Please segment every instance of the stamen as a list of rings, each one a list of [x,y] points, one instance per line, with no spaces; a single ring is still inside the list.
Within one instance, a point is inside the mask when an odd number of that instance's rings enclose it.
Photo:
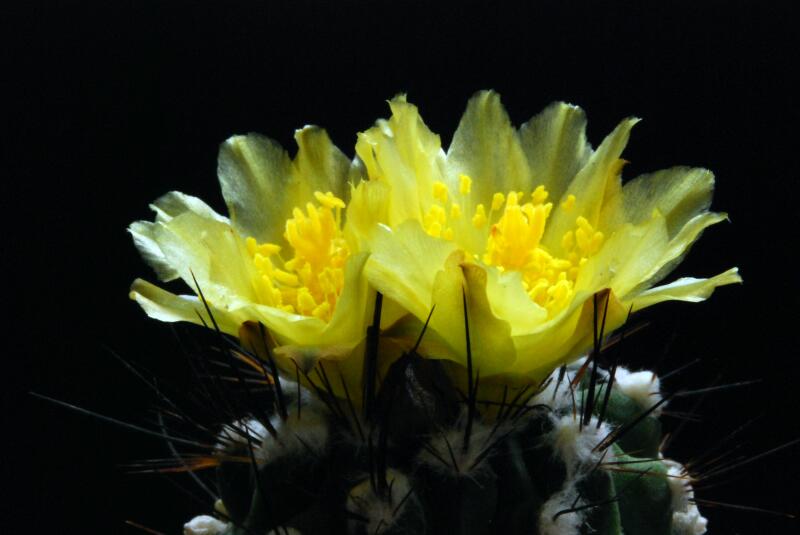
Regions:
[[[460,183],[459,190],[462,195],[468,195],[471,191],[471,186],[472,180],[469,176],[461,174],[459,178]]]
[[[475,228],[478,229],[482,228],[487,222],[487,218],[484,205],[482,204],[478,204],[474,215],[472,219],[472,223]]]
[[[447,202],[448,193],[447,188],[445,184],[439,181],[433,183],[433,195],[435,199],[443,203]]]
[[[294,257],[284,263],[278,255],[282,247],[271,243],[260,244],[252,237],[246,239],[245,245],[258,275],[253,281],[260,299],[264,304],[278,308],[286,312],[316,317],[325,321],[330,321],[344,284],[344,265],[349,254],[349,250],[341,233],[341,211],[346,204],[331,193],[314,192],[314,197],[319,204],[307,203],[305,213],[296,206],[292,211],[292,218],[286,221],[284,237],[294,251]]]

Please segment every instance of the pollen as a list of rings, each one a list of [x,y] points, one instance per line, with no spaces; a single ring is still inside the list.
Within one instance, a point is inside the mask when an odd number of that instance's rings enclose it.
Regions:
[[[486,214],[485,208],[483,204],[478,204],[475,213],[472,218],[472,223],[475,228],[478,229],[482,228],[488,221]]]
[[[448,192],[447,188],[445,184],[439,181],[436,181],[433,186],[433,197],[437,200],[443,203],[447,202]]]
[[[423,227],[430,236],[460,243],[485,244],[482,250],[468,251],[475,260],[504,272],[516,271],[521,273],[523,287],[531,300],[546,309],[551,317],[568,306],[574,293],[574,286],[581,269],[592,255],[600,251],[605,236],[593,227],[587,218],[579,215],[574,220],[574,227],[563,234],[557,243],[561,247],[556,252],[541,244],[554,204],[548,201],[549,193],[541,184],[531,192],[529,198],[523,191],[495,192],[491,198],[491,208],[488,213],[484,204],[471,199],[471,178],[461,174],[459,183],[460,203],[449,201],[450,193],[446,185],[438,181],[433,187],[434,201],[423,217]],[[577,199],[574,195],[569,195],[559,204],[566,213],[574,211]],[[466,208],[475,206],[466,226],[462,221],[462,213]],[[479,233],[468,240],[460,239],[463,233]]]
[[[471,189],[472,180],[469,176],[461,174],[459,178],[459,190],[462,195],[466,195],[470,193]]]
[[[304,211],[296,206],[292,211],[292,217],[286,221],[284,236],[294,255],[285,262],[281,255],[282,247],[272,243],[259,244],[253,237],[247,238],[245,245],[255,267],[254,287],[262,303],[291,313],[318,318],[327,322],[331,319],[344,284],[344,265],[350,253],[341,231],[341,210],[345,208],[345,202],[330,192],[323,193],[318,191],[313,194],[318,204],[307,203]]]

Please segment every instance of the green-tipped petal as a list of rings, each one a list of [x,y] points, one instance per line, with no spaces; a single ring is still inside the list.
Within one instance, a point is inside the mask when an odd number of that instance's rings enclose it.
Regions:
[[[610,206],[605,209],[601,221],[601,227],[607,232],[626,222],[637,224],[649,218],[655,209],[666,218],[668,232],[671,238],[689,221],[709,208],[714,188],[714,176],[710,171],[700,168],[674,167],[638,177],[625,184],[622,190],[622,207]]]
[[[424,208],[431,203],[433,182],[442,180],[441,168],[443,155],[439,137],[428,129],[415,106],[406,102],[405,96],[399,96],[390,101],[392,116],[387,120],[379,120],[374,127],[358,135],[356,153],[363,162],[371,181],[386,181],[391,192],[387,208],[387,220],[381,222],[395,225],[410,219],[420,219]]]
[[[167,260],[162,251],[155,238],[156,223],[144,221],[138,221],[131,224],[128,229],[133,238],[135,246],[143,258],[154,270],[160,280],[167,282],[175,279],[179,276],[177,272]]]
[[[217,306],[224,307],[240,306],[244,302],[257,302],[258,298],[253,283],[255,272],[251,262],[246,262],[247,256],[242,240],[229,224],[204,218],[191,212],[187,212],[156,228],[156,240],[170,265],[174,266],[181,277],[196,292],[195,280],[206,297]]]
[[[292,166],[296,180],[306,182],[313,199],[313,191],[330,192],[341,199],[345,199],[348,192],[347,184],[350,167],[350,161],[332,142],[324,129],[313,126],[307,126],[296,131],[294,136],[298,147],[298,151]]]
[[[165,223],[182,214],[188,212],[194,213],[204,218],[216,220],[222,222],[228,222],[228,218],[218,214],[202,200],[196,197],[175,191],[170,191],[159,198],[149,206],[156,214],[156,223]]]
[[[711,278],[695,278],[689,277],[681,278],[671,283],[649,289],[629,300],[635,311],[662,302],[672,300],[691,302],[700,302],[710,297],[716,287],[736,283],[741,283],[742,279],[738,272],[738,268],[732,268]]]
[[[141,279],[136,279],[132,285],[130,293],[130,297],[138,303],[149,317],[162,321],[169,322],[184,321],[200,325],[212,325],[204,304],[197,296],[179,295],[173,294]],[[212,308],[213,318],[223,332],[233,334],[237,332],[240,321],[235,314],[231,314]]]
[[[349,166],[348,161],[331,142],[326,132],[316,127],[307,127],[298,131],[295,136],[299,149],[295,160],[291,161],[285,150],[271,139],[255,134],[231,137],[220,148],[218,163],[218,174],[222,191],[233,225],[243,237],[253,237],[260,242],[283,243],[284,224],[291,216],[293,207],[302,207],[312,199],[315,191],[325,192],[330,191],[339,196],[344,195]]]
[[[721,213],[706,212],[696,216],[686,223],[670,241],[659,260],[655,263],[647,274],[642,275],[642,282],[637,288],[644,289],[657,283],[669,274],[682,260],[692,245],[707,227],[728,220],[727,214]]]
[[[620,157],[628,141],[631,129],[639,121],[632,117],[621,122],[612,133],[608,135],[571,182],[560,200],[553,198],[554,208],[541,242],[553,250],[561,250],[561,239],[567,231],[574,229],[577,217],[584,216],[592,226],[597,226],[604,203],[618,196],[621,186],[620,173],[623,162]],[[575,201],[571,208],[566,209],[560,205],[569,195],[574,195]]]
[[[136,247],[144,259],[155,271],[160,280],[167,282],[178,278],[179,274],[163,254],[156,237],[159,226],[186,212],[194,213],[204,218],[226,223],[227,219],[217,213],[200,199],[180,192],[173,191],[164,195],[149,206],[156,214],[156,222],[138,221],[131,224],[128,229],[133,238]]]
[[[656,213],[649,220],[638,225],[627,224],[619,228],[607,239],[598,253],[591,257],[581,269],[576,282],[576,288],[593,293],[605,288],[612,288],[615,294],[623,296],[639,285],[646,274],[651,272],[654,266],[663,258],[669,243],[664,218]]]
[[[586,116],[581,108],[561,102],[557,102],[552,104],[521,127],[519,133],[522,148],[528,160],[534,186],[543,185],[550,194],[551,199],[560,199],[575,176],[586,164],[593,151],[586,138]]]
[[[518,133],[512,125],[498,94],[492,91],[482,91],[472,97],[455,133],[447,154],[447,174],[449,182],[457,187],[460,174],[472,177],[473,197],[485,203],[491,203],[493,192],[528,191],[533,187],[527,158],[523,152]]]

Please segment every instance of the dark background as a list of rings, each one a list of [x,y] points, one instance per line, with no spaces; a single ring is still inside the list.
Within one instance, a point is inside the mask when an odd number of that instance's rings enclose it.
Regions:
[[[703,423],[690,424],[670,453],[683,461],[705,451],[728,432],[753,417],[761,418],[737,440],[748,457],[799,437],[796,383],[798,270],[791,258],[798,245],[797,90],[789,81],[796,73],[798,10],[780,2],[533,2],[526,8],[504,4],[417,5],[406,2],[279,3],[275,2],[136,2],[30,2],[4,15],[3,86],[12,92],[3,101],[3,224],[3,263],[12,271],[6,277],[3,398],[3,477],[2,524],[19,524],[21,532],[132,533],[125,519],[174,534],[191,515],[207,512],[161,476],[129,475],[123,464],[167,455],[159,441],[122,431],[28,397],[29,389],[132,422],[146,422],[153,397],[108,354],[108,346],[180,387],[190,382],[167,327],[147,318],[126,295],[134,277],[155,278],[137,254],[125,229],[132,220],[152,217],[146,205],[171,188],[199,196],[224,213],[214,173],[217,145],[232,133],[265,132],[293,151],[292,130],[310,122],[326,127],[337,145],[352,156],[355,134],[389,112],[385,100],[404,90],[446,146],[471,93],[483,88],[498,89],[515,124],[522,123],[554,99],[582,105],[589,117],[589,138],[595,146],[627,114],[643,117],[626,152],[626,177],[678,164],[709,167],[718,175],[714,209],[730,213],[732,223],[711,228],[675,275],[709,276],[738,264],[746,284],[720,289],[707,304],[663,304],[644,316],[654,322],[629,352],[634,367],[655,366],[663,373],[697,357],[703,362],[666,385],[704,387],[721,374],[722,383],[762,378],[763,384],[710,396],[702,407]],[[700,494],[702,498],[797,513],[797,446],[735,472],[736,480]],[[706,507],[713,533],[793,533],[798,522],[756,513]]]

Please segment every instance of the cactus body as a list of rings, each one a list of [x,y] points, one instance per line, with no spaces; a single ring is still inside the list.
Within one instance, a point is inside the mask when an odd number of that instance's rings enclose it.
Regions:
[[[597,371],[593,387],[586,374],[578,381],[580,362],[562,371],[561,376],[515,400],[508,391],[504,400],[486,403],[477,392],[474,397],[460,395],[437,362],[406,354],[392,365],[383,382],[372,421],[368,421],[341,401],[330,405],[304,391],[300,406],[289,404],[286,419],[271,415],[273,432],[256,423],[236,423],[220,435],[218,485],[224,521],[215,531],[227,535],[282,533],[368,535],[440,534],[477,535],[496,533],[558,535],[676,535],[705,533],[705,521],[691,502],[690,478],[679,463],[664,459],[659,450],[662,438],[658,404],[661,399],[656,376],[617,369],[620,380],[612,383],[607,372]],[[189,523],[186,534],[199,533]],[[604,394],[611,381],[610,396]],[[585,408],[593,395],[593,406]]]

